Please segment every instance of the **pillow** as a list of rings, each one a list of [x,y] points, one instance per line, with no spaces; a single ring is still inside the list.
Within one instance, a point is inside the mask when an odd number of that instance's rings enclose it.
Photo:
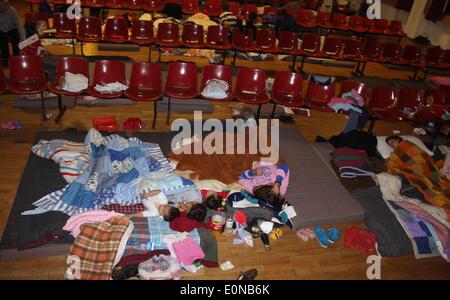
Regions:
[[[377,149],[378,151],[384,159],[388,159],[393,150],[386,142],[386,140],[387,136],[378,136],[377,139]],[[400,137],[411,142],[415,144],[431,156],[433,156],[433,152],[429,150],[421,140],[416,137],[412,136],[406,136],[402,135]]]

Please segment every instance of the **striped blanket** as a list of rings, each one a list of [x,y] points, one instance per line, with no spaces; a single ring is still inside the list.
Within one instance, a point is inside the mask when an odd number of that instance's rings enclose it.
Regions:
[[[373,176],[374,172],[368,160],[368,156],[364,150],[354,149],[345,147],[336,149],[332,154],[334,160],[342,178],[354,178],[358,176]]]
[[[433,205],[444,209],[449,220],[450,218],[450,181],[440,171],[444,162],[436,161],[415,144],[408,141],[402,141],[389,158],[387,162],[387,171],[392,174],[403,175],[414,186],[423,193],[426,200]]]
[[[89,164],[90,158],[89,150],[87,145],[83,143],[77,143],[60,139],[55,139],[50,141],[44,140],[40,140],[37,144],[32,147],[32,152],[36,155],[40,157],[53,160],[60,165],[60,173],[65,180],[69,183],[73,181],[85,170],[86,170]]]
[[[85,224],[81,226],[81,232],[76,239],[73,245],[69,248],[68,267],[66,274],[67,279],[98,280],[109,280],[114,266],[120,261],[124,250],[126,242],[133,229],[133,225],[128,218],[124,217],[115,217],[103,222],[92,224]]]
[[[132,205],[141,203],[141,194],[154,190],[161,190],[164,194],[169,195],[192,189],[199,190],[191,180],[185,179],[174,173],[172,167],[157,144],[145,143],[136,138],[125,139],[117,135],[111,135],[104,138],[96,129],[91,129],[88,133],[84,143],[88,146],[91,158],[85,171],[72,182],[62,189],[45,196],[32,204],[38,208],[21,214],[37,214],[49,211],[60,211],[70,215],[78,214],[86,211],[98,209],[108,204]]]

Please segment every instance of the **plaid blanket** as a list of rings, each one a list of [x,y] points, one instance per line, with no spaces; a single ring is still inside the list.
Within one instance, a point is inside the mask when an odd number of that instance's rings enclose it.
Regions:
[[[402,175],[415,187],[424,194],[425,199],[435,206],[443,208],[446,212],[448,220],[450,217],[450,181],[439,171],[442,167],[443,163],[434,161],[431,157],[416,145],[408,141],[402,141],[389,158],[387,164],[388,173]]]
[[[171,234],[178,234],[180,233],[169,228],[169,222],[164,221],[163,219],[158,216],[156,217],[135,217],[131,218],[134,225],[134,228],[128,240],[123,256],[125,256],[148,253],[149,251],[167,249],[167,245],[163,240],[164,237]],[[200,237],[196,229],[187,234],[191,237],[200,245]]]
[[[342,178],[354,178],[358,176],[373,176],[374,172],[372,168],[369,163],[367,154],[364,150],[354,149],[345,147],[336,149],[332,154],[334,160]]]
[[[69,249],[69,266],[67,274],[73,274],[67,278],[89,280],[109,280],[114,266],[118,262],[122,255],[125,242],[131,232],[133,225],[127,217],[114,217],[106,221],[93,224],[85,224],[81,226],[81,233],[76,239],[74,243]]]

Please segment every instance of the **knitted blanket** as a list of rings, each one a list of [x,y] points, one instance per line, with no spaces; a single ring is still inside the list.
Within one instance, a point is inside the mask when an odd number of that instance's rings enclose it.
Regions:
[[[423,193],[426,200],[435,206],[443,208],[446,212],[448,219],[450,219],[450,182],[440,171],[443,164],[441,161],[435,161],[426,153],[420,148],[414,144],[408,141],[402,141],[389,158],[387,163],[388,167],[388,173],[402,175],[414,186]]]
[[[368,157],[365,151],[363,150],[354,149],[345,147],[336,149],[332,154],[334,160],[342,178],[354,178],[358,176],[373,176],[374,172],[368,160]]]

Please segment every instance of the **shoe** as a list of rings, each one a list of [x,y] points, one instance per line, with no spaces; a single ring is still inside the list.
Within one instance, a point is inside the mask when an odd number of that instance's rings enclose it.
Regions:
[[[256,269],[251,269],[244,272],[240,272],[238,276],[237,280],[254,280],[256,277],[258,273]]]
[[[309,240],[309,235],[307,234],[305,229],[301,229],[297,231],[297,236],[299,236],[302,240],[306,242],[307,241]]]
[[[275,240],[280,239],[283,234],[283,230],[282,232],[281,228],[276,228],[274,229],[273,229],[271,233],[269,235],[270,238]]]
[[[139,118],[128,118],[123,124],[124,128],[127,129],[131,130],[142,129],[144,126],[143,121]]]
[[[269,251],[271,250],[271,245],[269,244],[264,244],[264,248]]]
[[[336,228],[332,227],[328,229],[328,241],[333,244],[339,240],[340,236],[340,231]]]
[[[15,128],[15,129],[19,129],[23,128],[23,124],[19,121],[14,121],[12,122]]]
[[[330,243],[328,237],[328,236],[325,230],[318,226],[315,226],[314,228],[314,232],[316,237],[320,244],[323,248],[328,248],[328,247]]]
[[[94,128],[100,131],[106,131],[111,132],[118,131],[120,127],[118,122],[117,121],[114,116],[109,116],[111,117],[106,117],[96,118],[92,119],[92,121]]]
[[[306,234],[310,237],[308,238],[314,239],[315,237],[315,233],[309,228],[305,228],[305,230]]]
[[[3,122],[1,124],[1,128],[5,129],[9,129],[12,130],[16,128],[13,123],[14,122],[8,121]]]

